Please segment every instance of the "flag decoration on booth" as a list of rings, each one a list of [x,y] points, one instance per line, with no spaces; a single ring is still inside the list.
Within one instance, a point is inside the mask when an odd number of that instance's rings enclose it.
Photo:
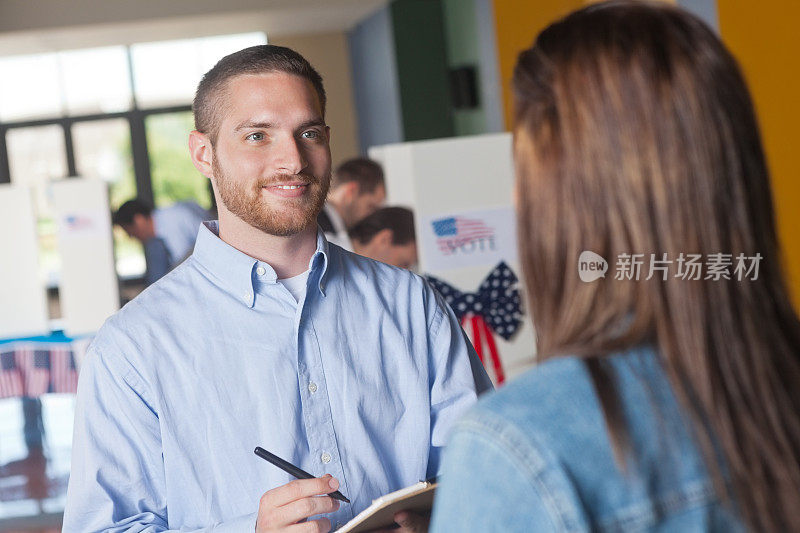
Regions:
[[[508,341],[518,330],[522,324],[521,296],[518,287],[518,278],[505,262],[500,262],[483,281],[475,293],[463,292],[435,277],[429,275],[425,277],[450,306],[464,328],[468,321],[471,325],[473,341],[477,353],[484,365],[484,343],[489,353],[498,386],[504,382],[505,377],[493,334],[496,334]]]
[[[23,396],[24,389],[22,378],[22,374],[16,366],[16,353],[13,351],[4,351],[0,353],[0,398]]]
[[[496,230],[486,224],[483,220],[464,217],[460,216],[449,217],[433,221],[432,225],[437,238],[437,245],[442,253],[446,255],[452,254],[457,246],[480,238],[491,237],[495,236]]]
[[[77,389],[78,374],[74,352],[69,345],[22,342],[13,342],[0,345],[0,398],[17,397],[34,397],[47,393],[74,393]]]

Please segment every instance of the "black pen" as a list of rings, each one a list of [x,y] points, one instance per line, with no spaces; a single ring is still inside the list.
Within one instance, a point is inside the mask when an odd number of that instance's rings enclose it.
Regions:
[[[256,447],[254,451],[255,454],[271,463],[281,469],[299,479],[311,479],[316,477],[260,447]],[[328,494],[330,497],[346,503],[350,503],[350,500],[337,490],[337,491]]]

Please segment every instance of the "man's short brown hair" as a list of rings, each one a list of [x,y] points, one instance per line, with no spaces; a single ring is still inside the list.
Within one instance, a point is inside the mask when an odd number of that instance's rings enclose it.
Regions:
[[[380,208],[360,221],[348,232],[351,239],[363,245],[368,244],[381,230],[388,229],[392,230],[392,245],[405,245],[416,240],[415,233],[413,212],[407,208],[397,206]]]
[[[272,45],[256,45],[223,57],[215,66],[204,75],[197,88],[193,103],[193,110],[196,130],[209,136],[212,144],[216,141],[225,105],[223,97],[230,79],[241,75],[250,75],[274,72],[282,72],[298,76],[310,81],[318,95],[323,119],[325,114],[326,96],[321,76],[304,57],[289,48]]]
[[[343,184],[351,182],[357,182],[359,189],[359,194],[370,193],[374,192],[377,187],[384,186],[384,175],[382,167],[376,162],[366,158],[355,158],[346,161],[339,165],[332,175],[331,188],[335,188]]]

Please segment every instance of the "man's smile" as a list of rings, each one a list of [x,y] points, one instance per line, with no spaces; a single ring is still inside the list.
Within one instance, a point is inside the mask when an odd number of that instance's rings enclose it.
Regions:
[[[292,198],[302,196],[306,191],[308,187],[308,183],[284,183],[282,184],[270,185],[262,187],[262,189],[266,190],[275,195],[286,198]]]

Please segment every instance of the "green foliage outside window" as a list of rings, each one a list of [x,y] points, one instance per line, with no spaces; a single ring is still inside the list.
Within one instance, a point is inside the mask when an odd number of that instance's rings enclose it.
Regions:
[[[197,171],[191,161],[188,148],[188,133],[194,129],[191,112],[150,115],[146,120],[147,141],[150,158],[152,182],[156,206],[163,206],[184,200],[193,200],[206,209],[210,208],[211,202],[208,180]]]

